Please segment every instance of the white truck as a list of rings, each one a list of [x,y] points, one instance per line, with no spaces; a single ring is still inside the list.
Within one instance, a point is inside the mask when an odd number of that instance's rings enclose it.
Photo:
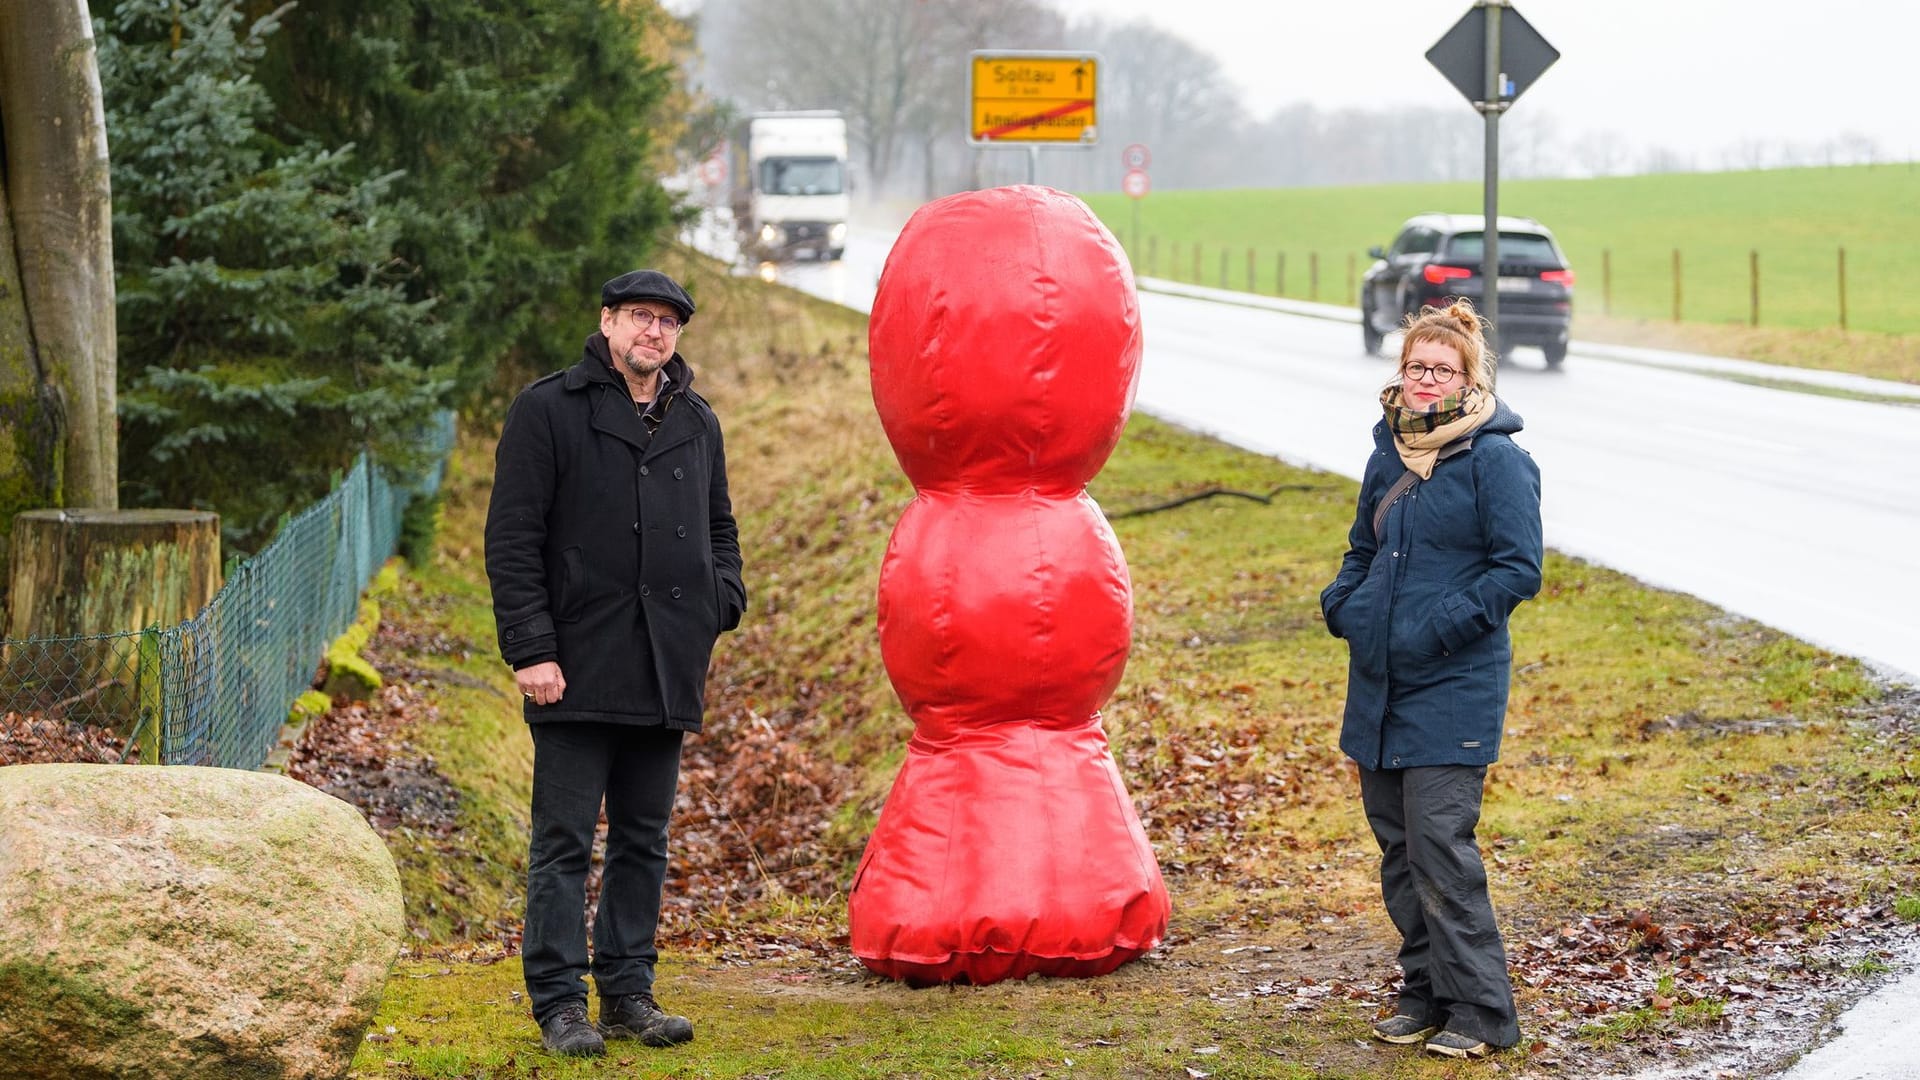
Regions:
[[[732,208],[743,254],[769,260],[794,259],[804,250],[816,258],[839,260],[845,247],[849,212],[846,123],[841,113],[829,111],[755,113],[739,123],[731,141]]]

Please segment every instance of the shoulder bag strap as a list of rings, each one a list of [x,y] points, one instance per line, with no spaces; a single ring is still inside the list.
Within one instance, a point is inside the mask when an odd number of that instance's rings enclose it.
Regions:
[[[1421,479],[1418,474],[1407,469],[1384,494],[1377,504],[1372,520],[1373,533],[1377,544],[1380,539],[1386,516],[1392,505]],[[1444,460],[1471,449],[1472,436],[1468,435],[1454,441],[1441,449],[1436,460]]]
[[[1392,505],[1414,485],[1419,482],[1419,475],[1411,470],[1405,470],[1392,486],[1385,492],[1377,504],[1372,519],[1372,531],[1377,544],[1380,540],[1385,518]]]

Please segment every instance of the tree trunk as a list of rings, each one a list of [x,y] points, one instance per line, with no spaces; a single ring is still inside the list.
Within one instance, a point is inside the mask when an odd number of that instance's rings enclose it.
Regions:
[[[31,336],[14,252],[13,233],[6,197],[4,163],[0,161],[0,568],[5,566],[13,516],[22,510],[59,505],[63,420],[58,407],[59,397],[43,378]],[[4,590],[4,577],[0,577],[0,590]]]
[[[95,635],[170,626],[192,617],[210,602],[220,583],[220,538],[217,514],[204,511],[164,510],[28,510],[14,521],[9,638]]]
[[[92,29],[86,0],[0,0],[0,149],[13,234],[0,262],[15,261],[26,315],[27,351],[56,393],[65,422],[60,482],[55,500],[64,506],[117,507],[116,352],[108,146]],[[0,305],[0,368],[14,330]]]

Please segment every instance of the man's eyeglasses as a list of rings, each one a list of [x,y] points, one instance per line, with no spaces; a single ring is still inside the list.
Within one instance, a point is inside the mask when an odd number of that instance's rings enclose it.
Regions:
[[[643,308],[618,309],[630,317],[635,328],[644,333],[657,322],[662,333],[667,336],[672,336],[678,333],[683,325],[682,320],[672,314],[656,316],[653,312]]]
[[[1414,382],[1422,381],[1428,374],[1432,374],[1437,385],[1451,382],[1460,372],[1457,368],[1443,364],[1430,366],[1418,361],[1410,361],[1402,367],[1403,375]]]

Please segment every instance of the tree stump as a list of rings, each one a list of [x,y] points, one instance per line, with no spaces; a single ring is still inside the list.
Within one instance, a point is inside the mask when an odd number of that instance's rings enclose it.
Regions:
[[[217,515],[208,511],[55,509],[28,511],[15,516],[12,540],[8,638],[96,635],[168,626],[190,619],[210,601],[220,585],[220,536]]]
[[[221,582],[218,515],[205,511],[71,509],[26,511],[15,516],[12,535],[7,637],[0,691],[20,709],[110,727],[141,743],[141,758],[153,759],[160,703],[160,634],[110,638],[104,636],[155,631],[189,620],[210,602]],[[53,638],[95,639],[51,642]]]

